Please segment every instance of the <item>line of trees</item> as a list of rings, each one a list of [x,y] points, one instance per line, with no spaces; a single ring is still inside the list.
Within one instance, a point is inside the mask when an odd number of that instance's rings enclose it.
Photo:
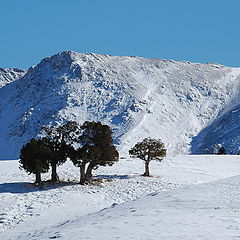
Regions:
[[[116,148],[113,144],[112,132],[109,126],[105,125],[100,122],[92,122],[86,121],[81,126],[76,122],[70,121],[65,124],[60,126],[43,126],[42,129],[44,138],[36,139],[31,139],[27,144],[22,147],[20,155],[20,168],[25,170],[30,174],[35,174],[36,178],[35,184],[42,185],[41,174],[48,172],[51,167],[51,181],[55,182],[59,181],[59,177],[57,173],[57,166],[61,165],[69,158],[75,166],[79,168],[80,174],[80,184],[88,183],[92,181],[92,171],[96,169],[100,166],[111,166],[119,160],[119,154]],[[129,152],[130,156],[141,159],[145,162],[145,172],[142,176],[150,176],[149,167],[150,161],[154,160],[161,161],[166,155],[166,150],[162,141],[150,138],[146,138],[141,142],[137,143]]]
[[[80,168],[80,183],[83,184],[92,180],[92,170],[97,168],[100,166],[112,165],[119,160],[119,155],[114,145],[113,146],[112,132],[108,126],[98,122],[90,122],[86,121],[81,127],[77,122],[70,121],[63,125],[55,127],[55,126],[41,127],[44,133],[44,137],[40,139],[32,139],[27,144],[22,147],[20,155],[20,168],[25,170],[30,174],[32,173],[36,175],[36,184],[41,184],[41,174],[49,171],[51,165],[51,181],[54,182],[60,181],[57,173],[57,167],[65,162],[68,158],[72,161],[74,165]]]

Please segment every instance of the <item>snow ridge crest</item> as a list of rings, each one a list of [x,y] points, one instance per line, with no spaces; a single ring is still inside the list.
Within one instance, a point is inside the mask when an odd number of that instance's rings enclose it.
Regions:
[[[112,126],[115,142],[124,155],[133,144],[145,137],[161,138],[166,144],[169,154],[176,154],[194,152],[203,152],[206,147],[218,143],[225,145],[232,152],[237,151],[240,138],[235,132],[240,130],[240,120],[235,113],[239,110],[238,99],[240,92],[240,68],[231,68],[216,64],[203,64],[180,61],[152,59],[146,59],[138,57],[123,57],[90,53],[78,53],[71,51],[62,51],[57,54],[44,59],[37,65],[25,71],[10,69],[11,70],[0,69],[0,85],[0,120],[2,124],[0,128],[0,159],[8,159],[17,158],[22,145],[40,133],[40,125],[57,124],[70,120],[77,121],[81,123],[87,120],[101,121]],[[211,139],[207,136],[211,132]]]

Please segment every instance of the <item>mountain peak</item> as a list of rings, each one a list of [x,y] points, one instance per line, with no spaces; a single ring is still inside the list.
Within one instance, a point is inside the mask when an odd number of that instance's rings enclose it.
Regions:
[[[135,143],[146,137],[161,138],[166,145],[168,152],[173,154],[186,153],[192,148],[195,152],[219,142],[232,151],[236,151],[239,138],[234,127],[240,126],[240,120],[236,117],[239,107],[239,97],[240,69],[224,67],[214,65],[155,59],[147,59],[136,57],[123,57],[90,53],[78,53],[71,51],[62,51],[52,56],[44,59],[37,65],[29,69],[27,73],[15,83],[9,83],[7,88],[0,88],[0,137],[0,158],[14,158],[18,156],[19,150],[29,139],[38,135],[42,125],[57,124],[70,120],[82,123],[86,121],[100,121],[111,126],[114,134],[114,141],[123,152],[127,152]],[[211,129],[207,132],[214,132],[218,130],[219,134],[214,133],[211,139],[202,131],[209,125]],[[223,138],[224,132],[227,127],[229,134]],[[220,114],[226,114],[220,119]],[[206,143],[204,145],[200,144],[201,141]],[[228,122],[223,120],[228,118]],[[214,124],[210,125],[215,120]]]
[[[60,51],[60,52],[52,56],[44,58],[37,66],[41,67],[47,64],[56,65],[61,65],[61,64],[65,65],[70,64],[74,61],[74,57],[75,53],[71,51]]]

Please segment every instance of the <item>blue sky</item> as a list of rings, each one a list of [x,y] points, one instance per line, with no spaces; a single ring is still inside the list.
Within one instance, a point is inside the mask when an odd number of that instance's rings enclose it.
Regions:
[[[150,58],[156,58],[182,60],[187,60],[197,62],[216,62],[230,66],[240,66],[240,16],[239,12],[240,6],[239,0],[164,0],[0,0],[0,67],[16,67],[25,69],[36,64],[43,58],[54,54],[62,50],[71,50],[79,52],[91,52],[116,55],[140,56]]]

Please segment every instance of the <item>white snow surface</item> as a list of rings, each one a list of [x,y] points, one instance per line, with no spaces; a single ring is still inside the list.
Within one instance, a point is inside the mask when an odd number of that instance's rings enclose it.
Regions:
[[[59,168],[60,177],[63,182],[60,186],[47,186],[40,190],[29,183],[33,181],[35,177],[18,170],[18,161],[0,161],[0,239],[7,240],[18,240],[73,239],[137,239],[171,239],[200,240],[204,239],[221,240],[236,239],[240,238],[240,199],[239,195],[240,187],[240,157],[231,155],[218,156],[204,155],[187,155],[185,156],[167,157],[161,163],[151,162],[150,169],[154,176],[148,178],[140,176],[143,171],[143,161],[131,159],[122,159],[116,164],[111,167],[102,167],[94,172],[95,177],[103,180],[93,185],[82,186],[78,184],[79,172],[69,161]],[[44,174],[45,179],[49,178],[48,174]]]
[[[217,143],[222,144],[228,152],[235,153],[239,150],[240,133],[239,101],[240,91],[240,68],[231,68],[216,64],[203,64],[180,61],[152,59],[146,59],[138,57],[123,57],[93,54],[84,54],[68,51],[63,51],[55,55],[44,59],[36,66],[30,68],[23,77],[11,82],[4,80],[9,83],[0,89],[0,159],[18,159],[20,148],[31,138],[39,135],[41,126],[49,124],[60,124],[68,120],[74,120],[82,124],[85,120],[100,121],[110,125],[113,130],[115,143],[120,151],[126,154],[131,146],[146,137],[161,138],[166,145],[169,155],[173,155],[185,153],[197,153],[210,152],[209,148]]]
[[[0,69],[0,159],[5,160],[0,162],[0,239],[42,240],[47,239],[171,239],[203,239],[224,240],[240,238],[239,198],[240,182],[240,157],[232,155],[217,156],[207,155],[177,155],[189,153],[209,153],[213,145],[222,144],[230,154],[239,151],[240,133],[240,68],[231,68],[216,64],[203,64],[179,61],[78,53],[69,51],[63,51],[53,56],[44,59],[37,65],[25,71],[16,69]],[[92,185],[79,186],[79,170],[69,162],[59,167],[59,174],[62,181],[60,185],[49,185],[40,190],[31,184],[35,177],[19,170],[18,159],[20,149],[30,138],[39,136],[41,125],[65,123],[68,119],[82,123],[86,120],[100,121],[110,125],[113,130],[115,144],[120,152],[120,161],[111,167],[102,167],[93,173],[99,181]],[[168,155],[161,164],[152,161],[150,167],[153,177],[147,178],[139,175],[144,172],[142,161],[130,159],[126,152],[136,143],[146,137],[161,138],[166,145]],[[44,174],[43,179],[49,179],[49,174]]]
[[[0,68],[0,88],[6,85],[7,84],[12,82],[22,77],[26,72],[26,71],[14,68]]]

